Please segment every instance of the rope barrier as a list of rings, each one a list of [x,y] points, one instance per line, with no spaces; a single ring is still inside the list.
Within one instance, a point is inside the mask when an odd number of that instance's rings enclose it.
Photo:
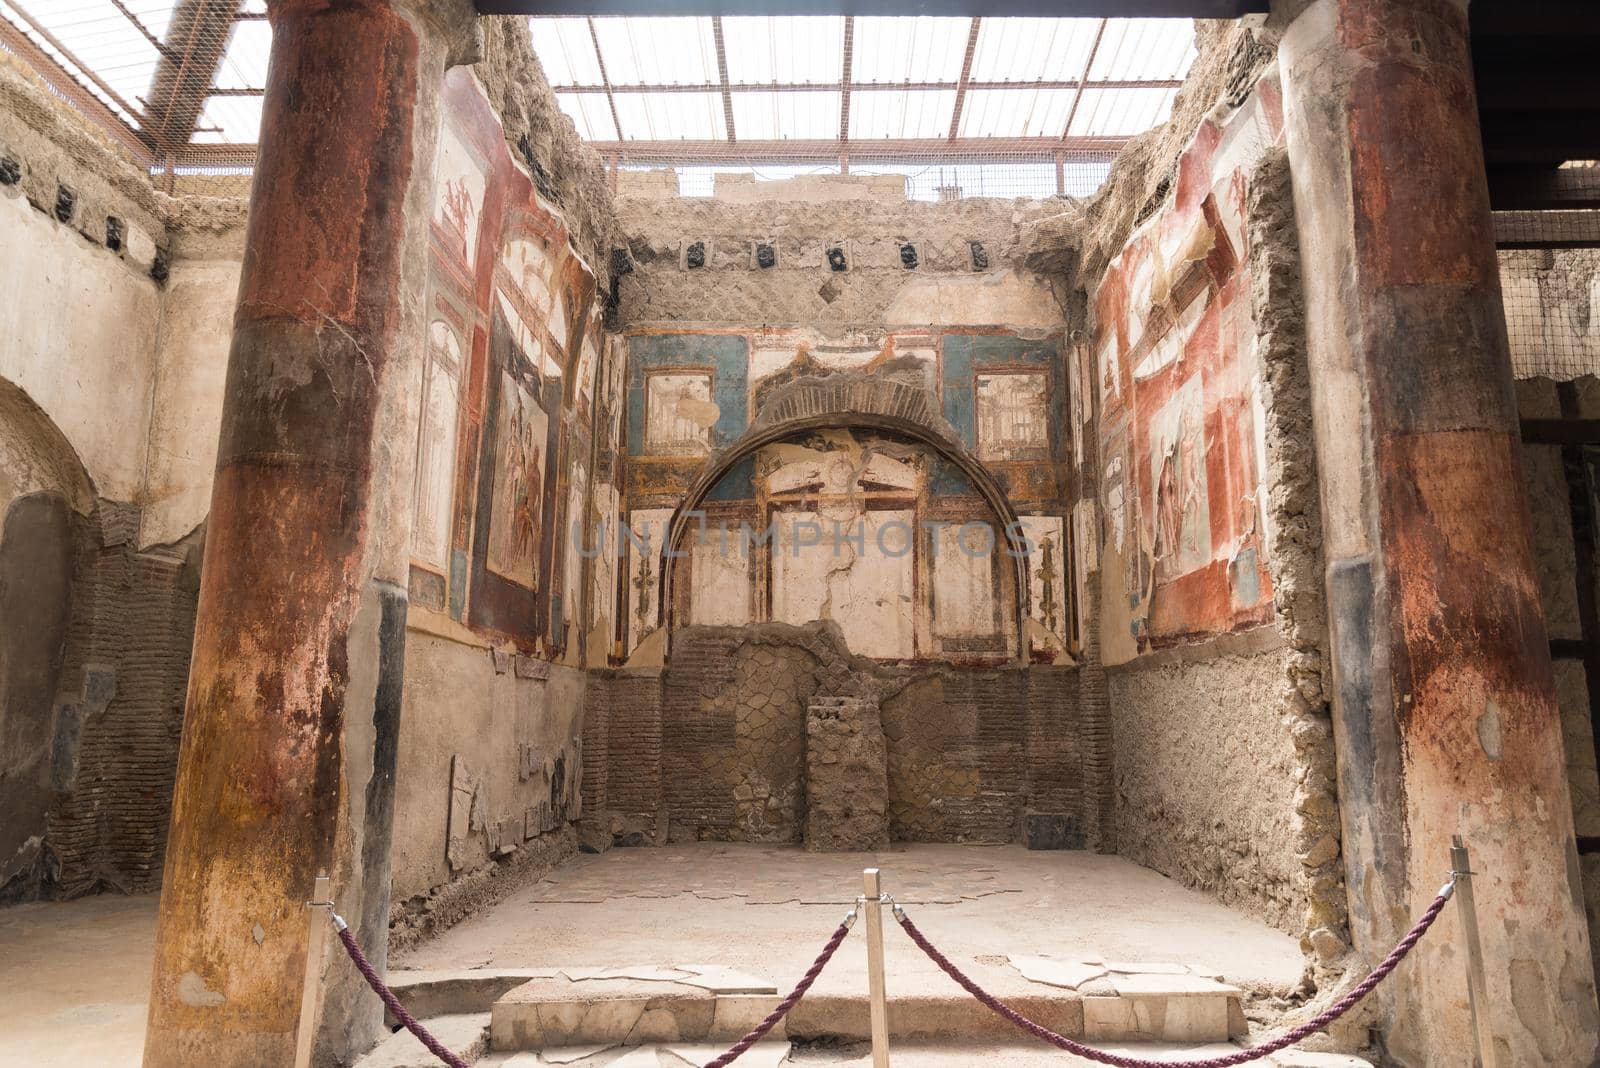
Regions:
[[[790,993],[771,1013],[727,1051],[706,1064],[703,1068],[724,1068],[745,1052],[762,1037],[799,1002],[829,961],[855,922],[857,911],[853,907],[836,929],[815,961]]]
[[[1119,1055],[1084,1045],[1056,1033],[1024,1016],[981,988],[936,948],[916,926],[897,903],[892,913],[913,942],[950,977],[981,1003],[1019,1028],[1050,1044],[1088,1060],[1121,1068],[1228,1068],[1245,1064],[1286,1048],[1322,1029],[1345,1014],[1393,971],[1435,921],[1456,888],[1453,880],[1444,886],[1425,912],[1382,962],[1358,985],[1323,1012],[1306,1023],[1262,1044],[1228,1055],[1189,1061],[1153,1061]]]
[[[469,1064],[449,1050],[406,1010],[392,990],[385,984],[368,960],[344,920],[330,910],[330,914],[339,938],[355,966],[395,1018],[423,1044],[437,1058],[452,1068],[470,1068]]]
[[[452,1068],[470,1068],[469,1064],[449,1050],[406,1010],[395,994],[383,981],[365,955],[343,919],[330,910],[330,915],[340,940],[355,966],[394,1017],[436,1057]],[[768,1033],[804,996],[841,944],[857,919],[857,910],[853,908],[838,926],[813,963],[793,989],[774,1010],[725,1052],[706,1064],[703,1068],[725,1068]]]

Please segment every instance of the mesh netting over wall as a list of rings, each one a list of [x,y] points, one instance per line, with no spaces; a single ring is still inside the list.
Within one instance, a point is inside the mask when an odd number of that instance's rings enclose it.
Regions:
[[[1565,382],[1586,375],[1600,375],[1600,211],[1567,211],[1499,212],[1495,214],[1501,278],[1514,371],[1517,378],[1542,376]]]

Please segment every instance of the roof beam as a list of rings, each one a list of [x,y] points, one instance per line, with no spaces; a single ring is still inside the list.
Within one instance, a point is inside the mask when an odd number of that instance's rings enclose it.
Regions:
[[[618,139],[626,136],[621,126],[615,98],[608,76],[594,18],[590,17],[587,22],[592,44],[595,51],[597,65]]]
[[[848,168],[848,150],[841,146],[848,144],[851,100],[851,94],[854,80],[853,65],[853,45],[854,15],[845,17],[843,28],[841,63],[841,78],[839,84],[840,98],[840,119],[838,139],[839,144],[838,157],[842,171]]]
[[[153,34],[131,10],[127,8],[123,0],[109,0],[112,4],[140,33],[156,50],[163,57],[171,58],[171,54],[164,43]]]
[[[1064,141],[1069,138],[1085,90],[1088,86],[1091,72],[1109,22],[1109,18],[1102,18],[1098,26],[1085,62],[1084,72],[1080,79],[1060,137]]]
[[[1084,80],[986,81],[969,79],[966,83],[946,81],[852,82],[847,86],[852,92],[878,90],[947,90],[965,88],[969,90],[1007,90],[1076,89],[1081,86],[1091,89],[1178,89],[1183,85],[1182,79],[1103,79],[1090,81],[1085,85]],[[696,93],[716,93],[722,90],[721,83],[648,83],[628,85],[601,85],[579,84],[551,85],[554,92],[579,94]],[[727,84],[730,92],[775,92],[840,91],[841,83],[787,82],[746,82]],[[260,92],[256,90],[228,90],[241,93]]]
[[[628,163],[666,165],[704,164],[723,160],[788,164],[836,162],[845,150],[855,162],[935,161],[948,162],[961,160],[1053,161],[1059,153],[1073,153],[1111,158],[1129,141],[1124,137],[1071,138],[1064,140],[1052,136],[1024,138],[960,138],[878,139],[845,143],[832,139],[741,140],[735,150],[724,140],[701,140],[588,142],[602,157],[618,156]]]
[[[1491,205],[1500,210],[1600,209],[1600,168],[1584,167],[1541,170],[1524,170],[1489,167],[1488,171]]]
[[[970,75],[981,24],[981,17],[974,16],[970,21],[969,32],[964,55],[963,64],[956,89],[956,93],[948,135],[949,139],[953,140],[957,137],[969,84]]]
[[[545,16],[617,16],[640,15],[726,16],[801,15],[889,15],[970,16],[1235,18],[1247,14],[1268,12],[1270,0],[476,0],[480,14],[519,14]]]
[[[243,0],[179,0],[173,12],[162,57],[156,68],[149,97],[149,114],[141,130],[157,152],[169,152],[191,139],[222,60],[231,31]]]
[[[718,16],[712,18],[712,25],[716,56],[718,65],[719,77],[728,141],[732,142],[737,140],[730,87],[722,18]]]

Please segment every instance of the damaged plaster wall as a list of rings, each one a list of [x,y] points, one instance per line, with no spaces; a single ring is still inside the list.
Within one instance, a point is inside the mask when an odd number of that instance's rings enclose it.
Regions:
[[[895,841],[1023,843],[1035,848],[1101,848],[1110,829],[1101,814],[1109,807],[1089,769],[1109,758],[1110,736],[1095,730],[1079,704],[1076,668],[1010,665],[985,668],[883,663],[853,654],[838,623],[689,626],[680,630],[672,661],[663,671],[619,671],[595,678],[585,725],[585,815],[591,848],[699,839],[799,843],[807,810],[806,718],[811,705],[840,698],[868,699],[881,709],[889,838]]]
[[[583,794],[582,726],[588,667],[611,657],[616,575],[613,556],[586,552],[598,527],[617,525],[622,376],[621,350],[603,324],[609,313],[608,250],[615,242],[603,169],[560,111],[533,58],[527,19],[483,18],[484,59],[447,73],[430,240],[425,356],[417,389],[417,461],[403,696],[396,777],[391,943],[398,950],[431,936],[552,867],[574,851]]]
[[[10,268],[0,283],[0,316],[7,336],[0,348],[0,439],[32,446],[5,449],[0,468],[5,525],[0,541],[0,596],[14,601],[4,618],[29,625],[7,628],[3,680],[7,737],[18,744],[0,773],[7,841],[0,844],[0,897],[72,896],[101,889],[147,891],[159,883],[188,668],[201,536],[220,406],[220,375],[231,334],[232,285],[238,271],[241,207],[233,202],[184,202],[154,191],[145,175],[9,57],[0,57],[0,251]],[[189,223],[205,234],[210,277],[196,287],[176,258]]]
[[[1323,677],[1325,648],[1317,493],[1310,439],[1298,258],[1276,84],[1269,73],[1276,40],[1269,22],[1197,23],[1199,55],[1167,125],[1134,140],[1097,197],[1029,229],[1027,262],[1062,272],[1085,291],[1094,327],[1079,353],[1090,398],[1073,433],[1092,443],[1094,466],[1079,479],[1094,503],[1097,552],[1087,555],[1100,655],[1107,667],[1114,750],[1118,851],[1296,933],[1319,974],[1342,964],[1348,944],[1330,726]]]

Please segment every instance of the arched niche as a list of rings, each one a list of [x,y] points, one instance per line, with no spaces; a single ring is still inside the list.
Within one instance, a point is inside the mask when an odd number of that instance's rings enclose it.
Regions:
[[[690,532],[699,528],[697,517],[712,490],[737,467],[764,448],[825,430],[882,431],[922,445],[961,473],[992,512],[997,540],[994,548],[1009,565],[1007,569],[1013,612],[1005,634],[1013,646],[1005,651],[1009,658],[1025,663],[1029,606],[1028,564],[1017,515],[1002,487],[963,445],[939,412],[936,400],[929,391],[899,382],[852,374],[799,380],[768,397],[747,433],[709,459],[670,518],[662,549],[665,557],[660,568],[659,603],[668,657],[679,611],[674,585]]]

